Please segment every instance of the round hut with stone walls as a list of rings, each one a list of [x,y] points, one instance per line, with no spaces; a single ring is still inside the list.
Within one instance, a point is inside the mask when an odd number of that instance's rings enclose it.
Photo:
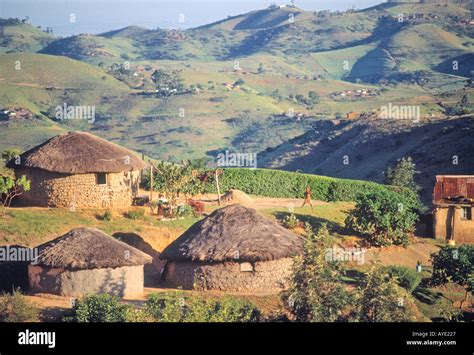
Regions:
[[[119,241],[99,230],[94,228],[77,228],[60,237],[38,247],[38,258],[28,266],[29,290],[33,293],[46,293],[72,297],[78,297],[83,295],[107,293],[123,297],[142,295],[144,286],[144,265],[152,262],[152,257],[131,246]]]
[[[303,253],[303,238],[284,228],[275,222],[262,216],[254,209],[235,204],[217,210],[207,217],[193,225],[182,235],[163,250],[160,258],[167,261],[162,276],[167,286],[186,289],[259,292],[279,291],[286,288],[290,276],[292,272],[293,257]]]
[[[119,208],[131,206],[134,198],[138,192],[140,177],[140,171],[147,166],[136,154],[127,149],[85,132],[72,132],[56,136],[24,153],[8,162],[7,167],[14,169],[17,177],[25,175],[30,182],[30,190],[17,197],[21,204],[47,207],[92,208]]]

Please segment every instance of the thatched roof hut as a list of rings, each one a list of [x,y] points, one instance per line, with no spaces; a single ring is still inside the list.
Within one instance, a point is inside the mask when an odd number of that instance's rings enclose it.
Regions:
[[[303,249],[303,238],[284,228],[275,222],[260,215],[256,210],[236,204],[216,210],[209,216],[193,225],[182,235],[165,249],[159,257],[168,261],[164,274],[166,281],[172,285],[190,289],[250,290],[257,291],[278,290],[284,287],[285,282],[291,271],[292,257],[301,254]]]
[[[134,152],[86,132],[70,132],[65,134],[53,137],[42,144],[27,151],[8,162],[7,167],[15,169],[17,176],[26,175],[31,181],[31,190],[20,197],[23,201],[30,204],[53,207],[103,207],[123,207],[130,206],[138,190],[139,172],[147,166]]]
[[[16,168],[20,167],[29,168],[35,168],[53,172],[72,174],[81,174],[102,172],[105,173],[113,173],[136,170],[140,170],[146,167],[146,164],[131,151],[127,149],[86,132],[71,132],[56,136],[37,146],[21,154],[19,164],[15,164],[15,158],[6,165],[10,168]]]
[[[95,228],[78,228],[72,230],[60,237],[38,247],[39,251],[37,261],[29,266],[30,291],[34,292],[59,294],[65,296],[78,296],[90,293],[109,293],[123,296],[142,293],[144,280],[143,269],[144,265],[152,262],[152,257],[114,238]]]
[[[238,204],[247,205],[251,206],[254,202],[252,198],[244,192],[239,190],[233,189],[231,189],[222,196],[221,201],[223,203],[227,205],[228,204]]]

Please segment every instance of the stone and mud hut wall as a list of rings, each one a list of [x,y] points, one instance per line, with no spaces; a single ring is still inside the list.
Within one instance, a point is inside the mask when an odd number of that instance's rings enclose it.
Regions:
[[[129,297],[143,294],[144,282],[144,270],[143,265],[137,266],[130,266],[114,268],[108,268],[84,270],[72,270],[57,268],[44,267],[37,265],[30,265],[28,268],[29,282],[29,290],[33,293],[45,293],[54,294],[62,296],[77,297],[88,294],[97,294],[106,293],[123,297]]]
[[[164,279],[167,286],[177,288],[200,290],[243,291],[260,291],[264,292],[273,291],[277,292],[287,287],[288,281],[291,274],[293,262],[292,258],[284,258],[276,260],[257,262],[253,263],[225,262],[208,263],[202,262],[169,262],[166,266],[164,273]]]
[[[22,169],[15,170],[16,175],[20,177],[25,174],[31,182],[31,186],[30,191],[24,193],[18,198],[20,202],[24,204],[44,207],[107,208],[117,208],[128,207],[132,205],[133,198],[138,192],[140,176],[140,171],[135,171],[112,173],[106,173],[106,184],[98,184],[96,173],[78,174],[68,174],[51,172],[40,169]]]

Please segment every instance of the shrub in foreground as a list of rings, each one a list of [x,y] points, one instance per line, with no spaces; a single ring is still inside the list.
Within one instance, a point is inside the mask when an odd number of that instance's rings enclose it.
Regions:
[[[420,283],[422,279],[422,275],[414,269],[403,266],[389,266],[385,268],[385,269],[390,277],[395,278],[399,286],[403,287],[406,290],[411,293],[417,288]]]
[[[33,304],[28,301],[26,297],[16,290],[15,290],[10,294],[4,294],[0,296],[0,322],[34,322],[38,321],[38,310]]]
[[[90,295],[78,300],[73,308],[73,316],[70,320],[76,322],[123,322],[127,321],[127,311],[129,306],[125,304],[121,304],[118,297],[105,294],[100,294],[98,295]]]
[[[341,263],[326,260],[326,252],[331,246],[329,239],[329,232],[324,224],[315,234],[307,224],[306,228],[307,236],[304,247],[304,252],[302,256],[295,257],[293,271],[290,280],[290,287],[281,294],[282,303],[293,319],[297,321],[326,322],[347,321],[347,310],[350,300],[350,296],[345,286],[341,281],[344,269]]]
[[[356,301],[358,305],[357,314],[357,318],[363,322],[400,322],[415,321],[415,307],[409,296],[402,288],[397,285],[397,281],[387,273],[386,269],[382,267],[378,267],[374,265],[366,274],[359,289]]]
[[[144,210],[140,209],[138,210],[132,210],[127,212],[126,216],[131,219],[134,220],[140,220],[144,218],[145,212]]]
[[[384,190],[358,195],[356,199],[356,206],[349,214],[345,222],[347,228],[365,237],[370,244],[375,246],[402,245],[407,245],[409,241],[409,235],[413,232],[415,223],[418,218],[415,208],[416,208],[415,199],[409,199],[401,194],[386,190]]]
[[[462,308],[463,304],[472,292],[474,288],[474,245],[466,245],[468,244],[457,247],[446,246],[436,253],[431,254],[431,258],[433,267],[433,271],[431,281],[433,285],[440,285],[452,282],[464,287],[465,291],[465,296],[460,304],[460,308]]]
[[[149,314],[154,317],[156,321],[163,322],[254,322],[258,321],[260,317],[260,313],[254,305],[248,301],[232,297],[225,297],[220,299],[206,300],[196,296],[186,297],[179,292],[163,295],[155,294],[151,294],[146,304],[146,309]]]

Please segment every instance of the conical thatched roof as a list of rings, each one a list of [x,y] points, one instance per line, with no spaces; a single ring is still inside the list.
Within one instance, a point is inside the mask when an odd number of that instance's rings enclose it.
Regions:
[[[174,261],[181,261],[188,260],[214,262],[221,261],[265,261],[295,256],[302,253],[303,247],[303,238],[284,228],[275,222],[260,215],[256,210],[236,204],[219,209],[206,218],[196,223],[163,251],[159,258]]]
[[[20,166],[30,168],[38,168],[49,171],[63,173],[69,173],[73,174],[102,172],[107,173],[136,170],[140,170],[146,167],[146,164],[131,151],[127,149],[88,133],[84,132],[70,132],[65,134],[56,136],[50,139],[42,144],[27,151],[20,155]],[[10,168],[16,168],[15,158],[6,165]]]
[[[78,269],[113,268],[127,266],[135,266],[147,264],[152,262],[152,258],[148,255],[116,239],[95,228],[76,228],[62,236],[44,244],[39,247],[38,262],[39,265],[57,268]]]
[[[253,203],[253,199],[244,192],[239,190],[231,189],[226,193],[222,196],[221,201],[225,204],[236,204],[236,203],[244,205],[252,205]]]

